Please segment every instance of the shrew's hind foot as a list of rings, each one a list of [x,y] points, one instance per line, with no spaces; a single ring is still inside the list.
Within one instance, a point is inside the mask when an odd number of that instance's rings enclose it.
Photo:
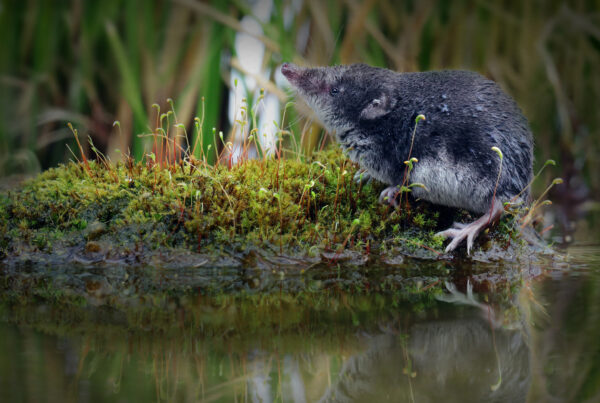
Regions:
[[[500,203],[496,202],[492,209],[481,217],[473,222],[469,224],[454,223],[452,227],[436,234],[448,238],[452,238],[452,240],[446,247],[445,252],[449,252],[455,250],[462,241],[466,239],[467,243],[467,254],[469,255],[473,245],[474,240],[480,232],[490,224],[496,221],[501,215],[503,211],[503,207]]]

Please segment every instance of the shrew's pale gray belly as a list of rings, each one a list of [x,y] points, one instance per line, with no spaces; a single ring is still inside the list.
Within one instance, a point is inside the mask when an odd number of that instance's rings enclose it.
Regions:
[[[436,204],[465,209],[478,213],[485,213],[490,207],[490,193],[493,189],[494,184],[487,178],[477,177],[468,166],[459,166],[449,163],[447,158],[441,155],[439,159],[423,159],[416,163],[410,177],[410,183],[421,183],[426,186],[427,190],[416,186],[411,189],[414,196]]]

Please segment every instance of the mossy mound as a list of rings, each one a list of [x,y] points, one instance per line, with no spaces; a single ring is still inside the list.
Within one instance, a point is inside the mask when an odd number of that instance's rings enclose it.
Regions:
[[[215,167],[188,160],[163,168],[153,162],[107,164],[96,162],[67,164],[47,171],[17,189],[0,194],[0,257],[40,260],[43,255],[61,256],[82,262],[132,257],[137,261],[146,263],[173,250],[216,256],[233,255],[256,249],[277,255],[315,257],[337,261],[351,260],[355,263],[375,255],[386,258],[401,256],[435,259],[442,255],[442,239],[433,235],[465,212],[442,210],[423,202],[412,202],[408,194],[403,194],[400,210],[377,203],[382,184],[358,184],[353,179],[357,168],[335,148],[301,158],[249,160],[230,168],[222,164]],[[478,247],[495,238],[492,248],[504,250],[515,243],[516,236],[506,217],[492,232],[494,237],[482,236]]]

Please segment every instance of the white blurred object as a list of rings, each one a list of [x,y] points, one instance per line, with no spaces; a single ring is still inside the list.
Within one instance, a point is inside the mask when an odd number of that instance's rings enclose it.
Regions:
[[[270,360],[266,360],[264,352],[258,350],[251,353],[248,361],[249,373],[247,378],[248,392],[251,401],[254,402],[268,403],[273,401],[271,394],[271,379],[270,375],[271,367]]]
[[[233,144],[231,159],[232,163],[236,163],[239,159],[243,150],[244,139],[247,138],[251,124],[250,119],[250,109],[254,106],[246,104],[250,93],[255,101],[260,97],[260,90],[253,76],[260,76],[268,80],[271,72],[268,68],[263,69],[265,53],[265,46],[259,39],[244,32],[237,32],[234,44],[235,53],[240,63],[248,74],[244,75],[232,67],[230,84],[232,89],[230,93],[228,115],[232,130],[232,136],[230,140]],[[277,128],[273,122],[279,121],[280,105],[278,100],[274,95],[266,93],[256,110],[259,119],[257,139],[261,147],[267,154],[271,154],[274,149]],[[271,17],[273,6],[273,0],[257,0],[252,6],[252,16],[244,16],[240,22],[244,29],[257,36],[263,34],[261,23],[267,22]],[[256,150],[253,148],[248,150],[248,158],[256,157]],[[244,106],[246,107],[245,116],[241,113]],[[243,121],[249,121],[244,125],[239,125]]]
[[[233,145],[230,156],[231,163],[235,164],[244,152],[243,147],[244,141],[247,137],[252,123],[250,115],[251,109],[254,105],[247,105],[251,93],[255,104],[259,98],[261,89],[254,77],[260,77],[268,81],[272,73],[271,69],[265,66],[265,45],[256,37],[263,34],[261,24],[269,22],[274,11],[274,5],[273,0],[256,0],[250,2],[252,14],[243,17],[240,22],[246,32],[238,32],[235,37],[234,46],[235,55],[246,74],[242,74],[239,70],[232,68],[230,78],[231,90],[229,96],[228,116],[232,129],[230,141]],[[276,95],[266,92],[256,107],[258,133],[257,140],[263,152],[271,156],[277,150],[277,141],[278,123],[281,118],[281,103]],[[284,28],[289,29],[305,0],[289,0],[283,8],[284,18]],[[310,25],[307,21],[300,29],[297,41],[300,49],[306,48]],[[289,88],[289,84],[278,68],[273,73],[276,85],[281,88]],[[255,147],[249,147],[247,158],[255,158],[257,154]],[[242,110],[245,106],[247,115],[242,117]],[[238,123],[243,121],[248,121],[243,126]]]

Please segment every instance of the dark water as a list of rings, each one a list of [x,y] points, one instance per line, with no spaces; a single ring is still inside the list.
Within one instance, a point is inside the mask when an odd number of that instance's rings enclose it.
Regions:
[[[483,273],[469,267],[455,276],[441,299],[400,300],[373,293],[342,291],[293,299],[276,293],[267,297],[237,298],[226,295],[208,297],[192,289],[180,294],[174,292],[150,293],[128,268],[97,269],[43,268],[53,282],[39,282],[39,268],[21,267],[18,278],[3,271],[4,291],[0,312],[0,402],[137,401],[344,401],[469,402],[486,401],[509,402],[600,401],[600,245],[580,240],[558,256],[521,268],[520,275],[506,281],[490,266]],[[180,284],[194,284],[190,279],[200,275],[197,269],[177,274]],[[151,281],[159,284],[176,275],[171,272],[158,272]],[[241,268],[215,269],[215,275],[226,277]],[[84,287],[87,297],[82,299],[74,290]]]

